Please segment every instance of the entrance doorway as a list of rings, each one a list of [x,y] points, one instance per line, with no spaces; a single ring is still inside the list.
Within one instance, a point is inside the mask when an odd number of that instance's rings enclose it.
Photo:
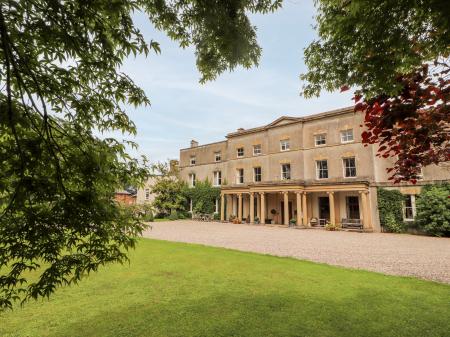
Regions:
[[[319,212],[319,225],[325,226],[326,220],[330,220],[330,209],[329,198],[327,197],[320,197],[318,198]]]
[[[292,201],[291,203],[289,200],[288,205],[288,209],[289,217],[288,221],[289,220],[293,218],[293,216]],[[281,224],[283,224],[285,223],[284,218],[284,201],[282,201],[281,204]]]
[[[346,203],[347,217],[350,219],[360,219],[359,200],[360,199],[356,196],[347,196],[346,199]]]

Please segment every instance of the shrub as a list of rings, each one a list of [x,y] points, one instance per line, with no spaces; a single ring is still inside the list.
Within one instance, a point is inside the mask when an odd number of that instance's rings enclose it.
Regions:
[[[213,218],[215,220],[220,220],[220,214],[218,213],[214,213]]]
[[[169,216],[169,220],[177,220],[179,219],[177,210],[173,209],[172,211],[171,209],[171,212]]]
[[[332,223],[328,222],[325,226],[325,229],[329,231],[335,231],[339,229],[337,228],[339,228],[337,224]]]
[[[416,207],[417,213],[416,220],[419,227],[426,233],[437,236],[450,236],[450,184],[444,184],[440,185],[433,185],[425,186],[416,200]]]
[[[404,195],[397,190],[390,190],[379,188],[377,192],[378,202],[378,206],[380,221],[381,226],[388,231],[398,232],[399,227],[400,228],[404,229],[402,208],[403,210]]]

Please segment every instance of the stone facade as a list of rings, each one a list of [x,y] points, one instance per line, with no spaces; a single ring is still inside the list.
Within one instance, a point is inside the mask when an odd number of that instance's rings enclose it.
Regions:
[[[227,135],[224,141],[204,145],[200,145],[195,141],[191,141],[191,147],[180,150],[180,173],[182,178],[190,184],[207,179],[221,187],[221,220],[227,220],[234,216],[243,221],[254,222],[256,217],[262,223],[267,222],[287,224],[291,221],[300,226],[322,225],[328,222],[339,224],[350,219],[359,221],[366,231],[380,231],[377,207],[376,187],[383,186],[390,188],[399,188],[402,193],[414,195],[420,191],[420,186],[437,181],[450,180],[449,166],[430,166],[423,169],[423,179],[416,185],[403,184],[394,186],[389,182],[386,170],[392,164],[390,160],[377,158],[375,145],[366,147],[361,142],[363,114],[354,112],[352,108],[345,108],[305,117],[282,117],[265,126],[245,130],[241,129]]]

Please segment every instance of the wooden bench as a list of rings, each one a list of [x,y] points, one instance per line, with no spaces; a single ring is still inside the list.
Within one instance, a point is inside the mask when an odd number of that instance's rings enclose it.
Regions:
[[[343,218],[341,223],[342,227],[342,228],[357,229],[363,229],[363,225],[360,219],[349,219]]]

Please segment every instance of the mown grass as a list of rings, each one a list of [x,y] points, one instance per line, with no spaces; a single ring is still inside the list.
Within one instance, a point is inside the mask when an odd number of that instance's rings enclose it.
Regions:
[[[411,278],[392,277],[370,272],[352,270],[308,262],[203,246],[142,239],[136,250],[131,253],[131,265],[111,265],[88,277],[78,285],[59,289],[50,300],[28,303],[25,307],[0,314],[0,336],[8,337],[69,336],[97,337],[168,336],[238,336],[253,337],[272,336],[276,337],[299,336],[335,337],[340,336],[416,336],[421,337],[450,336],[450,286]]]

